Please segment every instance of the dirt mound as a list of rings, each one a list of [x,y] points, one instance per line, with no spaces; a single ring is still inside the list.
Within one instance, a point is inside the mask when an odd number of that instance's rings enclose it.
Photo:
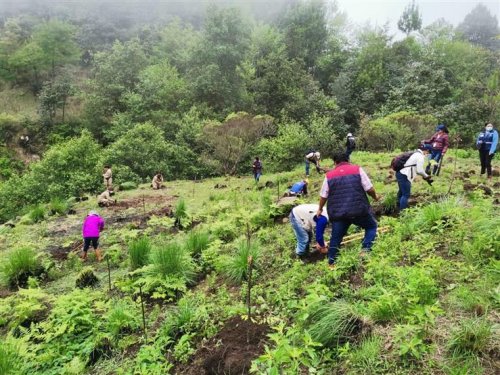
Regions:
[[[79,240],[74,242],[68,246],[51,246],[46,249],[47,252],[51,255],[53,259],[61,261],[63,261],[67,259],[69,253],[73,251],[77,251],[83,248],[83,240]]]
[[[238,316],[227,321],[221,331],[198,350],[194,357],[194,362],[184,368],[179,368],[175,373],[179,374],[196,375],[235,375],[248,374],[251,365],[251,361],[263,352],[266,336],[270,328],[266,325],[257,324],[247,320],[243,320]]]

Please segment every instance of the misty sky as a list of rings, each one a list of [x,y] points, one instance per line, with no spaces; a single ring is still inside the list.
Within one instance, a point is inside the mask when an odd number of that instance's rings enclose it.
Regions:
[[[397,21],[401,15],[405,7],[411,0],[337,0],[340,10],[346,12],[350,21],[360,25],[369,22],[373,25],[383,26],[388,20],[391,31],[397,31]],[[467,14],[479,3],[481,3],[488,7],[491,13],[500,19],[500,0],[416,0],[423,18],[423,27],[440,18],[444,18],[455,26],[462,21]]]

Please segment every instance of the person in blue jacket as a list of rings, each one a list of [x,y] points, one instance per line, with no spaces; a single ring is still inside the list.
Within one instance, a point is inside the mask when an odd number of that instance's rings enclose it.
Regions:
[[[292,186],[289,190],[289,194],[290,196],[307,195],[308,193],[308,186],[309,180],[305,179],[303,180],[292,185]]]
[[[492,169],[491,162],[495,154],[498,144],[498,133],[493,127],[493,123],[486,123],[483,131],[478,136],[476,144],[479,151],[479,154],[481,166],[481,175],[487,173],[488,180],[492,178]]]

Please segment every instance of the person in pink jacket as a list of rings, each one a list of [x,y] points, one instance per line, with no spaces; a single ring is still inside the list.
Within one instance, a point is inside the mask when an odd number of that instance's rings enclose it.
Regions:
[[[101,261],[102,258],[100,249],[98,248],[99,242],[100,231],[104,229],[104,219],[99,216],[97,212],[91,210],[83,222],[82,231],[84,243],[82,260],[83,258],[84,262],[87,258],[87,252],[91,245],[91,243],[96,253],[97,260]]]

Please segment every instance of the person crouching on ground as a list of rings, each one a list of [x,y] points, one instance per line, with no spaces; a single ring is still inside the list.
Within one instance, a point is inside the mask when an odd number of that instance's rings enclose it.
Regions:
[[[408,206],[408,202],[411,192],[411,188],[413,181],[417,175],[422,176],[428,183],[432,183],[431,176],[426,173],[424,166],[426,157],[429,153],[429,149],[425,145],[420,145],[418,149],[414,152],[399,171],[396,171],[396,177],[398,184],[397,204],[400,210],[405,210]]]
[[[317,216],[323,215],[323,209],[326,203],[329,220],[332,224],[332,233],[328,253],[328,263],[332,269],[337,259],[340,245],[351,224],[357,225],[365,230],[365,235],[362,244],[363,254],[370,251],[377,233],[377,223],[371,209],[367,194],[377,201],[381,198],[376,192],[366,172],[360,167],[348,162],[348,157],[344,150],[337,150],[333,156],[335,167],[326,174],[320,194],[320,199]]]
[[[321,171],[320,163],[321,157],[321,156],[320,152],[317,152],[313,150],[310,150],[305,156],[305,169],[306,177],[308,177],[310,172],[310,164],[312,163],[316,166],[316,170],[319,174]]]
[[[487,171],[487,178],[490,179],[492,178],[492,168],[491,163],[496,151],[498,143],[498,132],[493,128],[493,124],[487,123],[483,131],[478,136],[476,145],[479,151],[479,154],[481,166],[481,175],[484,175]]]
[[[99,207],[108,207],[113,205],[116,204],[116,200],[111,197],[114,195],[114,190],[111,186],[98,196],[98,203]]]
[[[99,239],[100,233],[104,228],[105,223],[104,219],[100,217],[96,211],[90,211],[88,215],[85,219],[82,226],[82,232],[84,243],[82,259],[85,261],[87,258],[87,254],[90,244],[94,248],[98,262],[102,260],[102,256],[99,247]]]
[[[290,214],[289,219],[295,234],[297,242],[295,253],[301,259],[305,259],[309,254],[309,248],[312,238],[312,233],[315,229],[316,245],[316,249],[323,253],[327,253],[327,248],[325,244],[323,236],[328,222],[328,215],[325,210],[321,210],[321,215],[318,216],[319,208],[317,204],[302,204],[293,208]]]
[[[305,179],[292,185],[288,192],[288,196],[296,196],[307,195],[308,193],[308,188],[309,180]]]
[[[163,188],[163,177],[162,175],[158,170],[152,180],[152,187],[154,190],[158,190]]]

